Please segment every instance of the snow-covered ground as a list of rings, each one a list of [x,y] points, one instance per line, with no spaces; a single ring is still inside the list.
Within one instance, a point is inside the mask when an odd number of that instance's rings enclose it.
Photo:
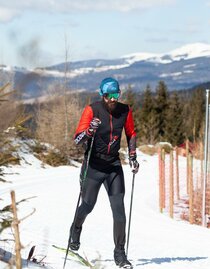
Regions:
[[[35,255],[38,261],[45,255],[44,261],[46,268],[62,269],[65,254],[53,248],[53,244],[66,247],[69,234],[69,230],[74,214],[79,192],[79,182],[80,164],[78,167],[66,166],[54,168],[48,166],[44,168],[38,160],[25,152],[23,156],[27,162],[23,162],[21,166],[14,166],[6,169],[5,171],[12,174],[7,174],[6,179],[13,182],[1,184],[0,188],[1,207],[10,203],[10,190],[15,190],[17,202],[24,198],[34,197],[18,206],[18,215],[19,219],[29,214],[35,208],[36,212],[31,216],[20,223],[20,234],[23,247],[22,256],[25,261],[31,247],[35,246]],[[158,157],[145,155],[139,152],[140,170],[135,179],[135,186],[128,256],[135,268],[144,269],[210,269],[210,234],[209,229],[179,221],[171,219],[165,214],[160,214],[158,204]],[[97,203],[93,211],[87,218],[83,228],[80,253],[87,256],[88,260],[94,263],[95,260],[100,260],[101,268],[111,269],[115,267],[113,258],[112,217],[107,195],[102,185]],[[126,188],[125,204],[128,220],[132,179],[132,175],[128,165],[124,165]],[[0,241],[0,248],[14,253],[14,244]],[[68,258],[66,268],[71,269],[85,267]],[[1,239],[6,238],[12,238],[12,232],[9,228],[1,235]],[[23,260],[24,268],[38,268],[33,264],[27,265]],[[6,268],[5,264],[0,264],[0,268]]]

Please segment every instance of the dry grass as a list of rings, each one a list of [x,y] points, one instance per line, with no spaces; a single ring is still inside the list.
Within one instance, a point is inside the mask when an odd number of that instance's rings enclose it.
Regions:
[[[153,155],[158,153],[159,149],[164,149],[165,151],[165,153],[170,153],[170,152],[172,148],[171,144],[164,142],[162,143],[158,143],[155,145],[142,145],[138,147],[139,150],[145,154],[152,156],[153,156]]]
[[[199,189],[195,191],[194,190],[193,201],[193,219],[194,219],[193,223],[197,225],[202,225],[202,191],[203,190]],[[189,201],[187,200],[185,200],[185,204],[188,205],[186,206],[183,211],[181,204],[177,205],[177,208],[181,211],[180,216],[181,219],[187,221],[189,221]],[[209,216],[210,216],[210,189],[208,186],[206,194],[206,215]],[[210,227],[210,219],[208,219],[207,226],[209,229]]]
[[[142,153],[152,156],[158,152],[157,148],[155,146],[151,145],[142,145],[138,147],[138,148]]]

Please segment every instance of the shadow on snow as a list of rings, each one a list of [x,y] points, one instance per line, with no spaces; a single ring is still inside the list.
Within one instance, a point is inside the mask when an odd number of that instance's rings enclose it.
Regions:
[[[160,258],[144,259],[138,259],[136,265],[136,266],[140,266],[150,264],[155,264],[170,263],[178,261],[189,261],[189,262],[205,259],[209,258],[207,257],[176,257],[172,258],[168,257],[162,257],[164,258]]]

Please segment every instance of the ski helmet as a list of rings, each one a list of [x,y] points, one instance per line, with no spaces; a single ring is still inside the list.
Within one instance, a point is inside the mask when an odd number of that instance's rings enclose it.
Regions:
[[[99,93],[102,97],[104,94],[115,93],[120,93],[120,90],[118,81],[113,78],[109,77],[104,79],[103,79],[100,85],[100,89]]]

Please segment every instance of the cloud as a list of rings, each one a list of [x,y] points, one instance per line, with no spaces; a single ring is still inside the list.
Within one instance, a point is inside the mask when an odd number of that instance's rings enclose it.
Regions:
[[[145,41],[149,43],[152,43],[150,42],[155,43],[168,43],[169,41],[169,39],[168,38],[164,38],[158,37],[157,38],[153,37],[154,38],[147,38]]]
[[[71,8],[75,9],[76,10],[84,10],[88,11],[90,10],[107,11],[111,10],[123,12],[126,12],[138,9],[142,9],[149,8],[156,6],[168,5],[174,3],[175,0],[146,0],[148,1],[142,0],[129,0],[131,1],[123,0],[94,0],[85,0],[87,1],[81,0],[74,0],[76,1],[71,1]]]
[[[8,8],[0,7],[0,22],[5,22],[5,23],[10,21],[15,17],[19,15],[19,12],[18,11],[13,9],[14,8]]]
[[[19,1],[11,0],[0,0],[0,21],[5,22],[10,20],[18,14],[29,10],[45,12],[60,12],[69,13],[77,11],[86,11],[84,12],[93,11],[112,11],[127,12],[131,11],[152,8],[158,6],[162,6],[174,4],[178,0],[129,0],[131,1],[123,0],[78,0],[44,0],[46,1],[40,0],[23,0]]]

